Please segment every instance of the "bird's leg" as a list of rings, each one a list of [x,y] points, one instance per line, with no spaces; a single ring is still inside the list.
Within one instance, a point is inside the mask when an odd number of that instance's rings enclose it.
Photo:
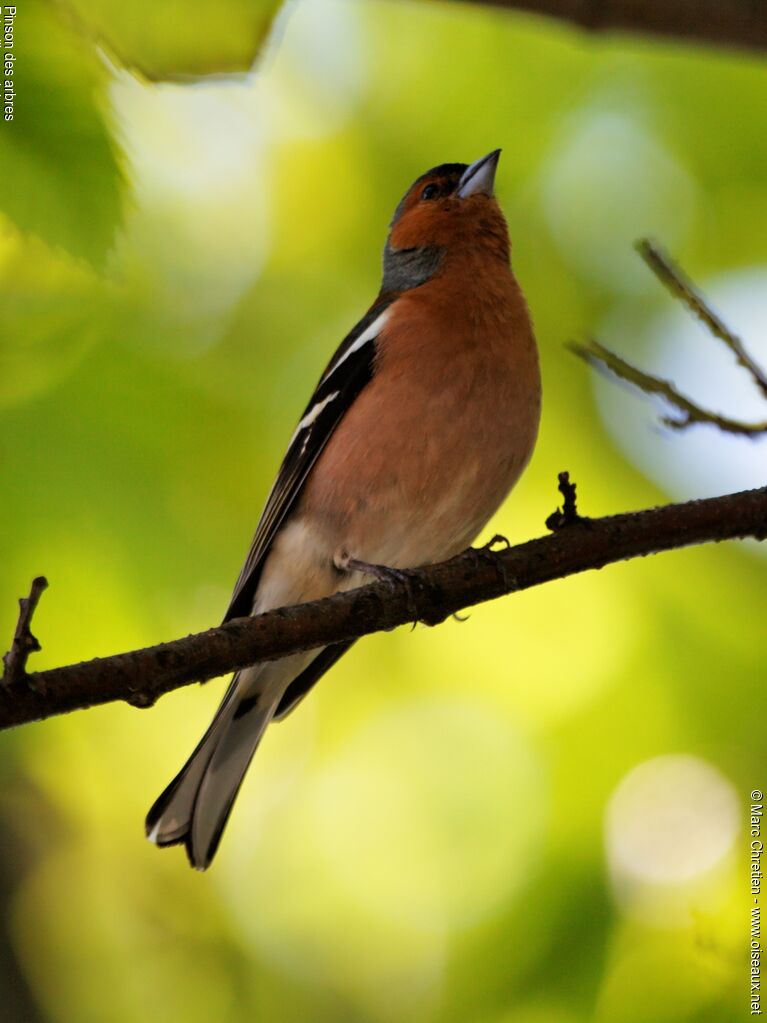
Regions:
[[[408,571],[374,563],[370,563],[351,557],[346,550],[341,549],[334,554],[333,563],[337,570],[344,573],[356,571],[386,583],[394,591],[398,585],[404,586],[407,594],[409,611],[412,615],[414,623],[418,620],[417,609],[412,579]]]
[[[334,556],[334,565],[340,572],[350,572],[357,571],[372,576],[378,580],[386,582],[393,586],[397,584],[409,582],[408,576],[405,571],[391,567],[373,563],[369,563],[352,557],[342,550]]]

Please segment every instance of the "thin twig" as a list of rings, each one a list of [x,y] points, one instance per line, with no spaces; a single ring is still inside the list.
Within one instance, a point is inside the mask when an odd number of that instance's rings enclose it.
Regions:
[[[767,420],[750,423],[735,419],[704,409],[683,394],[669,381],[644,372],[592,338],[588,343],[569,342],[567,346],[572,352],[598,369],[605,369],[646,393],[660,396],[679,411],[679,417],[661,416],[661,422],[672,429],[681,430],[695,424],[710,424],[725,432],[744,436],[755,437],[767,433]]]
[[[767,375],[748,352],[741,338],[729,329],[717,314],[712,310],[707,301],[684,274],[657,245],[647,239],[641,239],[635,246],[648,266],[674,297],[683,302],[693,314],[699,318],[713,336],[721,340],[734,355],[738,364],[748,372],[764,397],[767,397]]]
[[[4,673],[0,684],[13,685],[26,677],[26,663],[30,653],[41,650],[39,642],[31,631],[31,622],[41,595],[48,585],[46,578],[39,576],[32,581],[29,597],[19,599],[20,610],[14,635],[10,649],[3,657]]]
[[[150,648],[32,674],[0,688],[0,729],[120,699],[147,706],[163,694],[194,681],[203,681],[262,661],[351,640],[376,631],[388,630],[412,620],[412,601],[403,587],[377,583],[322,600],[257,616],[233,620],[218,628]],[[480,558],[471,550],[447,562],[410,573],[418,619],[436,623],[459,610],[484,601],[617,562],[690,545],[744,537],[767,538],[767,487],[756,490],[587,521],[589,528],[565,529]]]
[[[553,532],[566,528],[570,526],[587,522],[588,520],[580,515],[577,510],[576,483],[571,481],[567,471],[558,473],[558,488],[563,498],[562,508],[557,508],[546,520],[546,526]]]

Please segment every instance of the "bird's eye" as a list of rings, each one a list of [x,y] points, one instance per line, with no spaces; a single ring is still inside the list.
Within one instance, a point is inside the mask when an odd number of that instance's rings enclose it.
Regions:
[[[436,198],[439,194],[439,186],[433,183],[430,183],[425,186],[421,194],[421,200],[428,200]]]

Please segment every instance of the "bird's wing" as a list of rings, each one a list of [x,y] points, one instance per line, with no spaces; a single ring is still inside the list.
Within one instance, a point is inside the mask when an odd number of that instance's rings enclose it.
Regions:
[[[328,365],[293,435],[289,447],[268,497],[247,557],[235,587],[224,621],[251,614],[263,564],[275,537],[296,503],[305,482],[318,457],[346,412],[373,375],[377,338],[384,326],[392,299],[386,298],[377,301],[341,344]]]

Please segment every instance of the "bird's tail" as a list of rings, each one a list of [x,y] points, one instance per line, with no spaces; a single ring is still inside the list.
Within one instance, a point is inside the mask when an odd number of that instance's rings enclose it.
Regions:
[[[305,655],[297,655],[280,661],[264,663],[236,674],[210,726],[184,767],[151,807],[146,819],[146,836],[160,847],[184,842],[191,865],[204,871],[212,861],[236,796],[251,760],[288,684],[303,666]]]

